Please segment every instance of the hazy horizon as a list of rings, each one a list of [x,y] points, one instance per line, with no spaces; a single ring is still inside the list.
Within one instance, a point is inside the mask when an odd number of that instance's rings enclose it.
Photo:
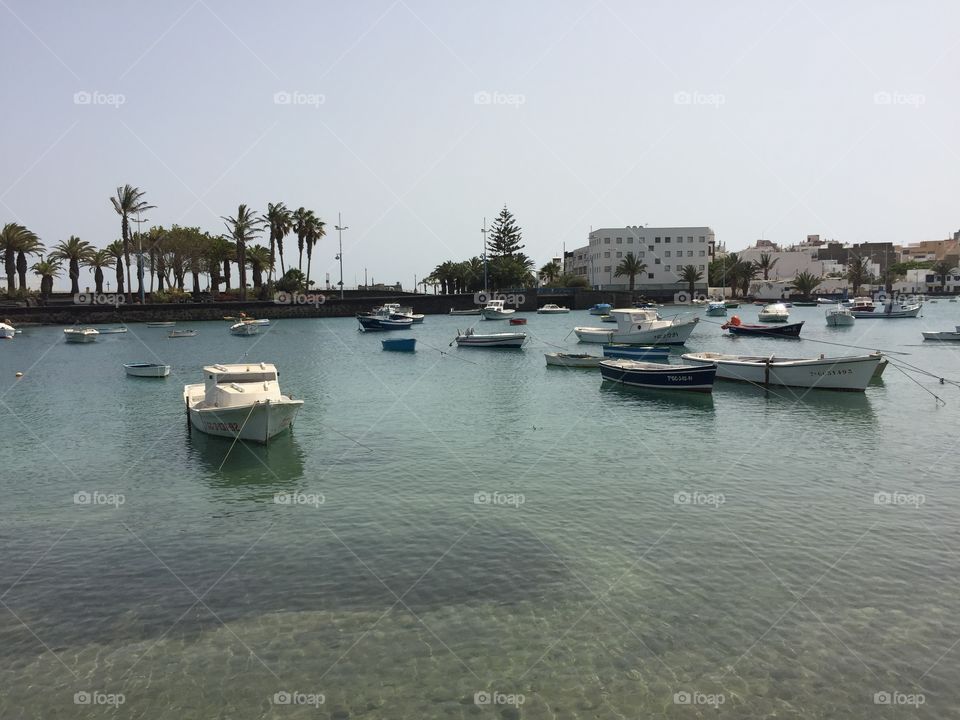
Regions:
[[[119,237],[120,223],[108,200],[118,185],[129,183],[146,191],[149,224],[196,226],[217,234],[242,202],[262,212],[269,201],[312,208],[328,225],[313,255],[313,277],[322,288],[325,273],[338,280],[336,214],[343,212],[344,282],[401,282],[406,290],[441,262],[480,254],[482,219],[490,223],[505,203],[521,225],[526,251],[540,266],[562,251],[585,245],[591,226],[710,226],[730,251],[764,238],[791,245],[811,234],[843,242],[888,241],[902,244],[947,238],[959,227],[953,178],[958,162],[955,32],[960,6],[938,3],[849,2],[634,4],[625,2],[454,4],[402,0],[345,5],[227,3],[213,0],[184,0],[158,5],[106,2],[84,7],[5,0],[0,3],[7,110],[0,119],[4,142],[4,177],[0,185],[0,224],[17,221],[36,231],[48,248],[74,234],[100,248]],[[296,238],[287,238],[285,258],[296,262]],[[65,270],[54,287],[69,288]],[[84,269],[80,288],[94,284]]]

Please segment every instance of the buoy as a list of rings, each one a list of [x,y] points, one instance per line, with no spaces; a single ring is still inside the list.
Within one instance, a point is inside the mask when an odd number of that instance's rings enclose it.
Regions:
[[[731,317],[730,323],[735,326],[739,326],[741,323],[739,316],[735,315]]]
[[[23,376],[23,373],[21,372],[16,372],[15,376],[18,378]]]

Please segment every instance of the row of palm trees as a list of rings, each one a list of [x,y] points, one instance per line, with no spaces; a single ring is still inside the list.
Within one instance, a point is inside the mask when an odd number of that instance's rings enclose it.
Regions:
[[[484,290],[485,281],[491,288],[510,288],[530,286],[536,282],[531,270],[536,266],[523,252],[510,255],[489,258],[486,269],[482,258],[476,256],[462,262],[446,261],[436,266],[418,285],[439,289],[442,294],[452,294]]]
[[[238,266],[240,299],[246,299],[248,265],[251,271],[254,288],[262,288],[264,272],[272,283],[276,257],[280,255],[281,277],[289,290],[309,288],[313,250],[325,233],[325,222],[312,211],[302,207],[292,211],[283,203],[269,203],[264,214],[260,215],[245,204],[240,204],[235,215],[222,217],[227,231],[226,235],[212,235],[197,228],[155,226],[143,233],[131,231],[131,223],[140,223],[140,215],[156,207],[147,203],[144,191],[128,184],[117,188],[116,195],[108,199],[121,220],[121,238],[101,250],[73,235],[48,250],[33,231],[18,223],[7,223],[0,232],[0,245],[7,282],[6,294],[27,293],[27,269],[41,278],[41,294],[48,295],[66,263],[73,293],[78,293],[80,271],[83,266],[93,270],[97,293],[102,293],[106,270],[114,267],[117,293],[126,293],[132,303],[131,255],[144,251],[143,267],[138,261],[138,295],[144,296],[144,267],[149,268],[151,293],[156,279],[158,291],[175,288],[183,292],[187,273],[193,276],[193,293],[200,293],[200,273],[209,274],[211,291],[216,292],[223,281],[230,288],[232,263]],[[287,271],[283,259],[283,242],[291,233],[297,237],[298,267]],[[269,247],[253,244],[265,230],[269,235]],[[303,274],[303,252],[307,254],[307,271]],[[31,267],[28,261],[30,256],[40,257]]]

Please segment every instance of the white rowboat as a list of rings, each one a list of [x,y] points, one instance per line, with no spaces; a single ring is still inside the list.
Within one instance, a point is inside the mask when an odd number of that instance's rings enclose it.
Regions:
[[[256,323],[250,323],[241,321],[235,324],[230,327],[230,334],[238,336],[250,336],[259,334],[260,325]]]
[[[562,314],[569,313],[569,309],[563,306],[559,306],[555,304],[545,304],[544,306],[540,307],[537,311],[538,314]]]
[[[125,372],[129,376],[155,378],[160,378],[168,376],[170,372],[170,366],[161,364],[149,363],[130,363],[124,365]]]
[[[527,337],[525,333],[502,333],[480,334],[475,333],[472,328],[468,328],[463,335],[458,333],[455,341],[459,347],[467,347],[506,348],[521,348]]]
[[[580,368],[596,368],[605,358],[588,354],[573,354],[556,352],[556,353],[545,353],[546,365],[551,366],[571,367]]]
[[[758,357],[731,355],[709,352],[685,353],[682,358],[690,363],[717,364],[717,378],[742,381],[762,385],[853,391],[864,391],[883,357],[879,352],[860,356],[804,358],[797,359],[772,356]]]
[[[66,342],[71,343],[90,343],[96,341],[99,334],[97,330],[92,328],[66,328],[64,332]]]

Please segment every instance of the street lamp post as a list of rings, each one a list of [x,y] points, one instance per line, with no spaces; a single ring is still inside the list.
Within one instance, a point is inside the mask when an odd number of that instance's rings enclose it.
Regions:
[[[481,232],[483,236],[483,249],[484,271],[484,293],[488,293],[488,281],[487,258],[486,235],[487,234],[486,221],[484,216],[483,225]]]
[[[138,228],[137,234],[138,240],[138,280],[140,304],[143,305],[145,301],[144,292],[144,274],[143,259],[142,238],[141,223],[147,220],[141,220],[139,212],[138,212],[136,221]]]
[[[336,258],[339,262],[340,272],[340,279],[339,283],[340,291],[340,299],[344,298],[343,268],[342,251],[342,231],[348,229],[348,226],[341,226],[341,215],[338,211],[338,222],[335,228],[337,230],[338,234],[339,251]]]

